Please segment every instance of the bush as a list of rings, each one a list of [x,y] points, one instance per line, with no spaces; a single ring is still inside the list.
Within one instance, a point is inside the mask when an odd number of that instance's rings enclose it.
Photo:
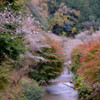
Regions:
[[[9,57],[10,58],[15,60],[19,58],[18,57],[20,56],[20,54],[24,53],[25,49],[24,50],[25,44],[23,42],[22,37],[19,36],[21,35],[16,35],[5,32],[1,32],[3,33],[0,33],[0,49],[1,47],[0,54],[0,61],[4,60],[4,59]]]
[[[25,97],[29,100],[41,100],[41,99],[43,96],[43,92],[42,88],[40,88],[37,84],[32,82],[28,83],[29,82],[25,82],[21,85],[23,85],[23,91],[22,91]]]
[[[79,91],[78,95],[79,93],[79,98],[82,100],[88,100],[90,97],[91,92],[92,92],[91,88],[89,88],[87,83],[85,83],[84,78],[82,75],[78,74],[76,74],[73,78],[74,82],[75,81],[74,85],[75,89]]]

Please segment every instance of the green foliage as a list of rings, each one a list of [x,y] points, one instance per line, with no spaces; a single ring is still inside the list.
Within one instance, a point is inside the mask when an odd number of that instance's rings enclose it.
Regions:
[[[12,67],[16,67],[12,64],[14,60],[19,60],[21,54],[25,54],[24,53],[26,49],[25,48],[24,38],[23,40],[24,37],[22,33],[18,34],[17,35],[17,31],[16,33],[17,26],[20,26],[18,22],[16,22],[15,18],[14,20],[14,15],[16,14],[16,16],[19,16],[19,14],[17,15],[16,13],[14,13],[16,11],[12,10],[12,9],[9,4],[8,2],[4,2],[4,3],[0,5],[0,10],[4,10],[5,6],[6,7],[9,8],[5,10],[0,13],[4,16],[2,18],[2,15],[1,18],[2,20],[3,18],[4,17],[5,19],[3,23],[1,21],[0,25],[1,23],[0,35],[0,95],[2,91],[1,90],[5,90],[7,86],[8,86],[11,81],[12,69],[13,71]],[[9,14],[7,17],[7,13],[9,13]],[[13,22],[11,18],[13,17]],[[11,7],[13,5],[12,3]],[[9,21],[8,22],[8,23],[5,22]],[[12,14],[11,16],[9,15]],[[4,8],[2,8],[3,6]],[[9,12],[7,11],[9,10]]]
[[[5,32],[1,32],[3,33],[0,33],[0,90],[3,90],[7,87],[10,82],[11,69],[13,65],[11,64],[12,60],[18,60],[20,58],[20,54],[24,53],[25,51],[25,47],[24,49],[25,44],[23,42],[22,37],[19,36],[21,35],[14,35],[13,33],[13,35],[9,33]]]
[[[8,4],[8,2],[2,2],[4,3],[0,4],[0,10],[1,12],[4,8],[5,10],[5,8]]]
[[[72,36],[74,39],[74,35],[78,33],[81,31],[88,30],[90,30],[91,27],[93,27],[94,31],[98,30],[99,28],[100,23],[99,25],[100,13],[99,12],[100,8],[100,5],[99,0],[94,0],[96,1],[92,0],[56,0],[50,1],[52,0],[47,0],[48,8],[49,6],[48,12],[49,10],[49,15],[53,18],[49,17],[50,21],[49,19],[49,29],[54,33],[58,35],[64,33],[62,32],[66,32],[66,36]],[[77,30],[73,33],[75,34],[73,34],[72,30],[74,26],[76,29]],[[58,13],[59,11],[59,13],[56,18],[55,14]],[[65,18],[69,20],[66,22]],[[71,24],[72,22],[73,24],[73,25]]]
[[[100,16],[98,16],[100,12],[99,13],[100,7],[99,0],[94,0],[96,1],[92,0],[55,0],[60,4],[62,2],[66,3],[64,4],[66,5],[70,8],[72,9],[79,10],[81,12],[80,21],[83,22],[81,21],[86,21],[90,19],[88,18],[92,15],[93,16],[95,16],[95,18],[99,18]],[[88,16],[89,13],[90,16]]]
[[[63,60],[62,62],[60,58],[57,54],[51,51],[54,49],[50,48],[42,48],[42,52],[38,52],[37,54],[43,57],[48,61],[46,62],[42,62],[38,63],[38,67],[39,66],[37,71],[35,72],[30,72],[29,75],[32,79],[33,78],[38,81],[45,80],[47,83],[48,81],[49,80],[55,78],[59,75],[63,64]]]
[[[72,28],[73,30],[74,24],[73,22],[69,22],[65,24],[63,30],[64,28],[65,33],[66,31],[66,36],[70,36],[74,34],[76,31],[73,33]]]
[[[10,78],[9,67],[6,63],[2,63],[2,66],[0,63],[0,90],[4,90],[8,85]]]
[[[79,98],[82,100],[89,100],[90,99],[90,95],[92,91],[92,89],[90,88],[86,88],[88,87],[87,83],[85,83],[83,76],[79,75],[81,74],[76,74],[75,76],[74,74],[73,80],[75,81],[74,85],[75,89],[79,91],[78,95],[79,93]]]
[[[55,13],[59,7],[58,2],[57,4],[56,0],[47,0],[47,3],[49,8],[49,12],[51,15]]]
[[[25,51],[24,46],[25,48],[25,43],[24,45],[23,40],[21,36],[19,35],[11,34],[6,32],[2,32],[1,34],[0,32],[0,49],[1,47],[0,54],[0,61],[4,60],[7,56],[8,59],[8,57],[15,60],[19,58],[20,54],[24,53]]]
[[[7,0],[1,4],[0,5],[0,11],[5,10],[3,9],[8,8],[11,12],[11,10],[14,11],[20,11],[24,9],[26,9],[25,6],[24,0],[18,1],[20,0]],[[23,3],[22,4],[22,2],[23,2]]]
[[[1,31],[0,34],[0,90],[4,90],[6,88],[10,81],[10,74],[12,66],[12,63],[11,65],[12,60],[18,60],[20,58],[20,54],[23,54],[25,51],[25,44],[23,42],[22,36],[20,35],[12,34],[6,31]],[[6,28],[10,28],[9,27],[13,29],[13,27],[11,26],[6,26]]]
[[[74,85],[76,90],[79,90],[84,87],[84,79],[80,74],[76,74],[73,78],[74,82],[75,81]]]
[[[59,6],[58,10],[56,10],[49,22],[49,24],[48,28],[53,31],[53,33],[57,34],[58,35],[64,34],[62,33],[65,32],[66,34],[66,36],[73,36],[74,38],[74,36],[77,32],[76,26],[78,25],[78,18],[80,14],[80,12],[75,10],[70,10],[72,9],[67,8],[67,6],[62,3],[59,5]],[[74,28],[74,32],[73,30]]]
[[[28,100],[41,100],[41,99],[43,96],[44,95],[43,92],[42,88],[41,88],[36,84],[38,83],[31,82],[27,83],[29,82],[25,82],[21,85],[23,85],[23,90],[22,91],[24,95],[27,99]],[[25,100],[26,100],[26,99],[25,98]]]
[[[80,58],[82,54],[82,50],[84,50],[84,47],[81,45],[73,49],[71,56],[72,61],[71,70],[72,72],[76,73],[78,68],[81,66],[80,59]]]
[[[28,100],[24,95],[23,93],[19,93],[15,96],[16,95],[11,95],[11,99],[9,100]]]

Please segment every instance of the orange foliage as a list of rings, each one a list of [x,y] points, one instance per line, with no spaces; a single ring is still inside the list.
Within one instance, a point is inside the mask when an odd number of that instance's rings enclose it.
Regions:
[[[49,45],[49,46],[53,48],[52,52],[54,52],[60,55],[63,55],[64,54],[61,44],[57,41],[53,39],[49,38],[51,37],[46,36],[47,40],[45,41],[44,42]]]
[[[99,82],[100,82],[100,78],[99,80],[100,74],[100,38],[99,40],[86,43],[85,43],[82,45],[77,47],[76,50],[82,46],[84,47],[84,49],[80,49],[79,53],[80,51],[82,53],[80,57],[80,60],[81,66],[78,67],[77,72],[83,75],[84,75],[85,78],[87,82],[89,82],[94,83],[98,81]]]

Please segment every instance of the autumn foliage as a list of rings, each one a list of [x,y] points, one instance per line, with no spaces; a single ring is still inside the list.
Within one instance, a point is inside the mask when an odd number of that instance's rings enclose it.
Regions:
[[[48,44],[52,49],[53,47],[52,52],[58,53],[56,54],[60,55],[60,57],[65,55],[63,55],[64,53],[62,47],[62,46],[58,41],[53,39],[50,37],[46,35],[47,40],[43,42],[47,44]]]
[[[83,45],[80,45],[73,50],[72,55],[72,61],[74,66],[76,63],[77,67],[76,72],[82,74],[85,78],[86,81],[90,83],[93,83],[100,82],[100,77],[99,79],[100,75],[100,39],[96,40],[98,41],[94,41],[82,44]],[[79,59],[76,59],[77,58]]]

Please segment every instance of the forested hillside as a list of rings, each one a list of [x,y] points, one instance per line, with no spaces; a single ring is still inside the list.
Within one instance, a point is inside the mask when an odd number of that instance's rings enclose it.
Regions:
[[[80,31],[89,30],[98,30],[100,23],[100,5],[99,0],[51,0],[53,1],[49,0],[41,0],[40,3],[42,6],[42,8],[47,10],[48,14],[47,18],[48,20],[48,29],[53,31],[56,34],[64,35],[69,36],[73,36],[74,38],[74,35],[79,33]]]
[[[68,7],[72,9],[79,10],[81,14],[81,16],[80,21],[84,22],[89,20],[89,19],[91,16],[94,17],[95,20],[100,20],[100,5],[99,0],[55,0],[59,3],[64,2]]]

